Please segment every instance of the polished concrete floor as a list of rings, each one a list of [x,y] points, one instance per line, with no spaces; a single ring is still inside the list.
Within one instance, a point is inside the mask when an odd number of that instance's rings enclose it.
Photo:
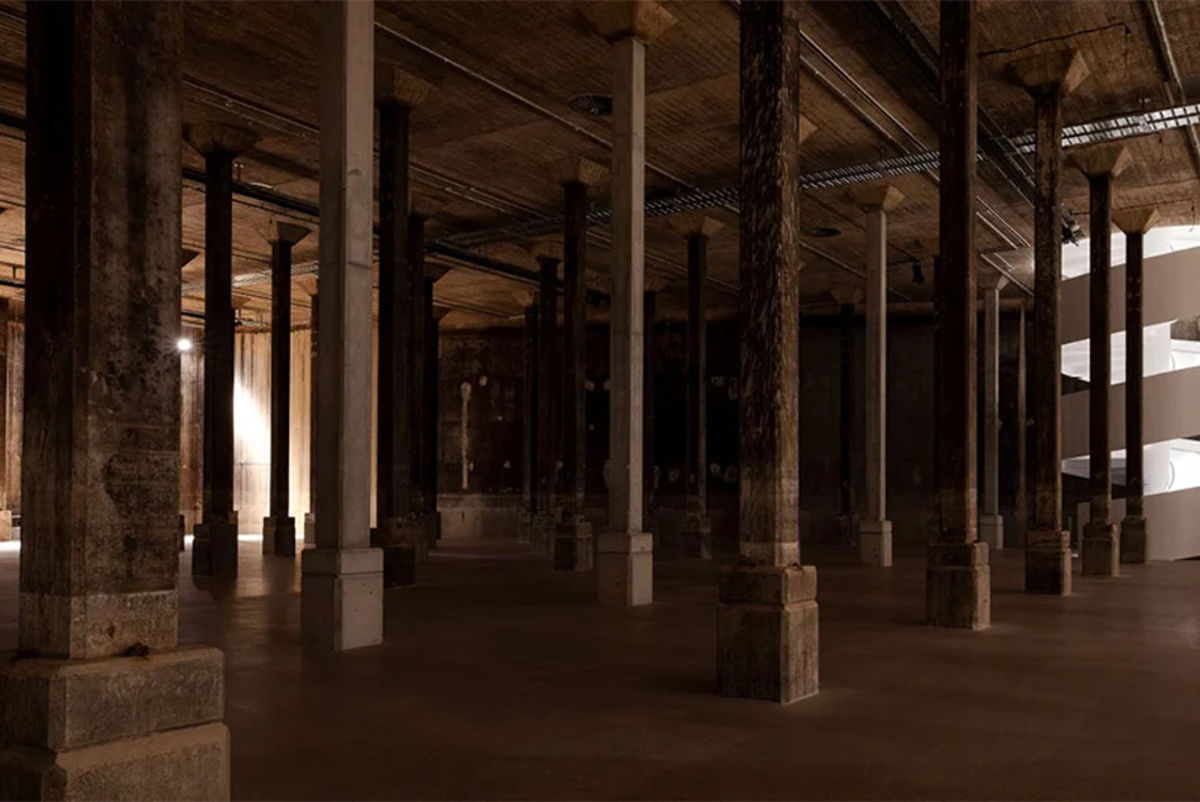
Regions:
[[[659,562],[655,605],[639,609],[601,609],[592,602],[591,576],[554,573],[546,562],[498,546],[470,543],[447,548],[425,568],[420,586],[386,592],[386,644],[326,658],[302,658],[299,647],[298,561],[261,558],[258,543],[243,543],[238,580],[196,587],[185,554],[181,564],[181,640],[220,645],[227,658],[227,721],[233,733],[233,794],[235,799],[347,799],[1004,798],[1153,799],[1200,798],[1200,562],[1142,565],[1113,580],[1076,577],[1077,594],[1065,600],[1021,594],[1021,553],[995,555],[993,628],[981,634],[924,627],[921,554],[902,555],[893,570],[848,566],[840,554],[816,555],[820,571],[822,693],[789,707],[714,696],[715,567],[699,562]],[[15,645],[16,552],[0,552],[0,646]]]

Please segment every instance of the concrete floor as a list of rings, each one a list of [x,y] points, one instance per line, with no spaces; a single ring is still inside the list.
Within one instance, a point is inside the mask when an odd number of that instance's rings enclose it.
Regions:
[[[920,554],[902,555],[893,570],[839,565],[841,554],[820,555],[822,693],[788,708],[714,696],[715,567],[699,562],[659,562],[655,605],[635,610],[600,609],[592,601],[591,576],[554,573],[547,563],[494,545],[466,544],[446,549],[424,570],[422,586],[387,592],[385,645],[327,658],[301,658],[298,642],[299,562],[259,556],[259,543],[243,543],[237,582],[197,588],[182,557],[180,639],[220,645],[227,658],[227,722],[233,734],[234,799],[1089,798],[1196,798],[1200,793],[1200,562],[1139,565],[1115,581],[1076,577],[1077,593],[1069,599],[1028,597],[1021,592],[1021,552],[999,554],[993,574],[993,628],[986,632],[937,631],[923,625],[923,564]],[[0,647],[15,646],[16,552],[0,552]]]

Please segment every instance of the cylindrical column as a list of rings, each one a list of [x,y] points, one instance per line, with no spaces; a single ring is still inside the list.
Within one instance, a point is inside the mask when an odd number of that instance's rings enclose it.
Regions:
[[[936,454],[939,521],[929,546],[926,579],[927,621],[936,626],[982,629],[990,625],[990,574],[987,545],[977,541],[976,429],[976,354],[977,342],[975,258],[976,136],[976,87],[978,64],[976,49],[977,2],[970,1],[940,5],[942,130],[941,134],[939,240],[940,262],[935,278],[938,437]]]
[[[999,510],[1000,380],[1000,292],[1008,280],[995,271],[989,271],[979,277],[983,301],[983,351],[984,357],[982,398],[983,418],[983,442],[982,446],[983,468],[979,525],[979,538],[993,550],[1001,550],[1004,546],[1003,518]]]

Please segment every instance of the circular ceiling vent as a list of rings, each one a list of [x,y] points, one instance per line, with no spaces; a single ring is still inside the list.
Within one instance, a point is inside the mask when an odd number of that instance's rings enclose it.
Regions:
[[[576,112],[590,116],[597,117],[611,116],[612,112],[612,99],[611,95],[595,94],[580,94],[569,99],[568,104],[569,108]]]
[[[817,227],[804,230],[804,235],[815,238],[828,238],[840,235],[842,233],[839,229],[830,227]]]

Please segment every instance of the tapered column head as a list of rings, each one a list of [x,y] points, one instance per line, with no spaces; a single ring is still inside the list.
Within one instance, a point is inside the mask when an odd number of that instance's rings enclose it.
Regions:
[[[664,276],[647,272],[643,281],[643,291],[647,294],[660,292],[670,285],[671,281],[669,277]]]
[[[803,114],[797,115],[797,132],[798,138],[797,143],[802,144],[818,130],[818,126]]]
[[[673,215],[668,219],[669,225],[681,235],[687,238],[698,236],[709,239],[724,227],[724,223],[701,212],[687,212]]]
[[[1008,73],[1011,80],[1035,96],[1057,91],[1060,95],[1067,95],[1080,85],[1089,75],[1090,70],[1080,51],[1072,49],[1064,49],[1039,53],[1011,62],[1008,67]]]
[[[293,246],[305,238],[311,232],[308,228],[292,223],[281,221],[275,221],[271,223],[268,241],[272,243],[280,243]]]
[[[848,193],[849,198],[864,212],[876,211],[891,212],[906,198],[895,186],[885,183],[855,185]]]
[[[1117,210],[1112,213],[1112,221],[1125,235],[1134,234],[1143,234],[1147,232],[1157,224],[1159,215],[1157,207],[1140,207]]]
[[[1071,164],[1086,176],[1090,178],[1107,176],[1116,179],[1131,163],[1131,156],[1127,147],[1118,143],[1111,144],[1107,143],[1074,149],[1069,154]]]
[[[609,172],[607,168],[589,159],[579,156],[572,156],[552,162],[549,166],[554,180],[561,185],[577,183],[590,187],[594,187],[606,180]]]
[[[863,289],[859,288],[839,287],[830,290],[830,294],[834,301],[840,306],[857,306],[863,303],[865,299],[865,293]]]
[[[436,216],[445,206],[445,202],[437,198],[422,194],[414,194],[411,199],[410,204],[410,215],[423,221],[426,221]]]
[[[581,10],[595,31],[610,42],[632,37],[646,44],[650,44],[676,23],[676,18],[659,3],[652,0],[599,0],[585,4]]]
[[[977,274],[977,283],[981,291],[1001,290],[1009,283],[1009,279],[998,271],[994,269],[980,269]]]
[[[184,139],[191,147],[203,156],[219,154],[237,156],[254,146],[259,139],[258,134],[251,130],[215,121],[203,121],[198,123],[189,124],[184,127]]]
[[[412,109],[424,103],[434,88],[433,84],[393,65],[377,64],[375,71],[374,91],[376,104],[393,104]]]

